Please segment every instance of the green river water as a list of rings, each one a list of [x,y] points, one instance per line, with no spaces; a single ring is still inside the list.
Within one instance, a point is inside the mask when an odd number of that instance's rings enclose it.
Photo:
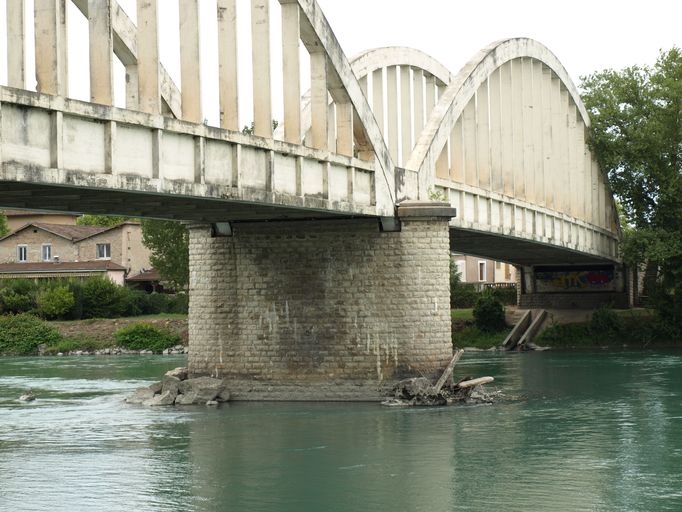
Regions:
[[[160,377],[165,370],[185,364],[182,357],[0,358],[0,511],[459,511],[682,511],[682,352],[606,352],[503,354],[467,352],[456,368],[456,377],[492,375],[507,398],[493,405],[434,408],[387,408],[374,404],[320,403],[232,403],[213,410],[203,407],[153,409],[124,404],[125,394]],[[38,399],[25,404],[16,400],[29,387]]]

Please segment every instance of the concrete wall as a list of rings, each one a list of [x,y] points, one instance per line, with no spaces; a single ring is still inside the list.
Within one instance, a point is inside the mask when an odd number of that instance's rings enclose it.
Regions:
[[[405,375],[435,374],[441,371],[451,356],[448,271],[449,249],[447,220],[437,219],[404,220],[401,232],[381,233],[376,219],[356,220],[236,224],[233,237],[211,238],[208,226],[190,226],[190,371],[194,374],[214,374],[231,378],[230,388],[236,398],[282,398],[377,399],[378,389]],[[290,385],[285,394],[277,395]]]

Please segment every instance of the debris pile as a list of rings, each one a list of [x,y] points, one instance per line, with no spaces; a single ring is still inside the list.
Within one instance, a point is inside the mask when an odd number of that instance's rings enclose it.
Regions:
[[[466,377],[455,384],[452,379],[452,373],[455,365],[465,351],[457,350],[447,368],[436,383],[432,384],[430,380],[424,377],[418,377],[406,379],[399,382],[393,387],[393,396],[381,403],[388,406],[434,406],[451,405],[457,403],[492,403],[495,397],[500,395],[499,391],[488,393],[483,390],[482,386],[494,381],[494,378],[489,376],[476,378]]]

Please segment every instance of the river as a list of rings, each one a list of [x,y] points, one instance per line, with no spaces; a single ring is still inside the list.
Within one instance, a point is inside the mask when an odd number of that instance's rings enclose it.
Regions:
[[[151,409],[123,403],[126,393],[159,377],[167,369],[185,364],[183,357],[0,358],[0,510],[5,511],[311,511],[682,511],[682,352],[604,352],[500,354],[467,352],[456,368],[456,377],[493,375],[507,398],[493,405],[434,408],[387,408],[374,404],[318,403],[231,403],[216,409],[201,407]],[[37,395],[36,401],[25,403],[16,400],[29,387]]]

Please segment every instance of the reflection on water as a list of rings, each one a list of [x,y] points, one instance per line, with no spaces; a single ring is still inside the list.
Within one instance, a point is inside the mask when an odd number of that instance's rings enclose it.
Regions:
[[[458,376],[491,374],[509,398],[492,406],[410,409],[383,408],[374,404],[236,403],[219,408],[151,409],[122,403],[125,393],[185,361],[180,357],[22,358],[0,360],[0,510],[21,511],[51,510],[238,511],[454,510],[555,511],[593,510],[682,511],[682,353],[609,353],[467,354],[455,369]],[[30,387],[39,399],[23,404],[15,399]]]

